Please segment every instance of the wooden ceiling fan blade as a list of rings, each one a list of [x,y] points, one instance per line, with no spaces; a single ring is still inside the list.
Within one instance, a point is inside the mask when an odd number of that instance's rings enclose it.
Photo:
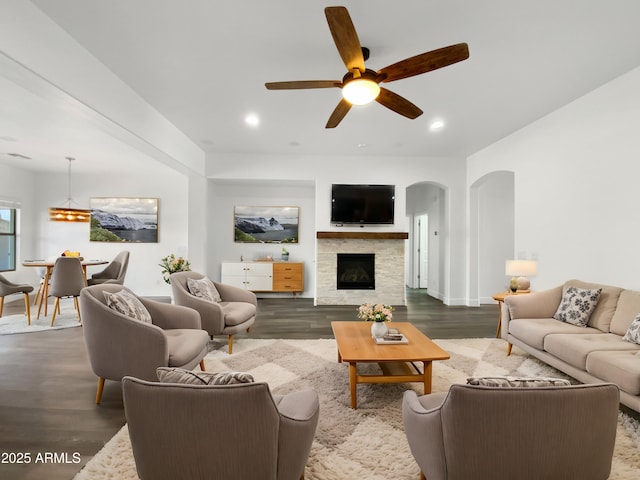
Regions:
[[[361,45],[356,31],[347,9],[340,6],[338,7],[325,7],[325,14],[334,42],[345,65],[351,73],[356,68],[362,72],[366,70]]]
[[[342,82],[337,80],[310,80],[308,81],[293,81],[273,82],[265,83],[265,87],[270,90],[279,90],[302,89],[325,88],[329,88],[340,87]]]
[[[384,77],[383,82],[389,82],[429,72],[465,60],[469,58],[469,51],[467,43],[460,43],[414,56],[388,66],[378,71],[378,75]]]
[[[391,91],[381,87],[380,93],[376,99],[377,102],[397,113],[411,119],[415,119],[423,113],[423,111],[415,105],[401,96]]]
[[[332,113],[325,127],[326,128],[335,128],[339,124],[349,111],[351,108],[351,104],[343,98],[341,100]]]

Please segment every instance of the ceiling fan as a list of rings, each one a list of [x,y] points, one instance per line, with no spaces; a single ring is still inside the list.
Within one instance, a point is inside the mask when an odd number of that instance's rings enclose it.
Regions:
[[[379,85],[429,72],[467,59],[469,55],[468,44],[462,43],[441,48],[414,56],[375,71],[365,67],[365,62],[368,58],[368,49],[362,47],[348,11],[344,6],[325,7],[325,15],[336,47],[348,71],[341,80],[319,80],[272,82],[264,84],[270,90],[308,89],[319,88],[341,88],[343,96],[327,122],[326,128],[335,128],[347,114],[353,105],[363,105],[374,100],[397,113],[411,119],[415,119],[423,113],[421,109],[403,97]]]

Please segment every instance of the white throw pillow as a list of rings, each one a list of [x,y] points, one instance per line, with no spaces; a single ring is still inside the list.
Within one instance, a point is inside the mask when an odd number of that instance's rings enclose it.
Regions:
[[[560,304],[553,317],[558,320],[578,326],[586,327],[590,317],[598,302],[600,294],[602,289],[582,289],[571,285],[564,293]]]
[[[635,318],[622,338],[622,340],[636,344],[640,344],[640,312]],[[640,352],[637,353],[640,355]]]
[[[215,286],[211,280],[206,277],[198,280],[191,278],[187,278],[187,286],[190,293],[195,296],[212,302],[221,302],[221,297]]]
[[[146,308],[138,298],[131,292],[129,290],[123,289],[116,293],[103,292],[105,297],[107,306],[122,314],[146,323],[152,323],[152,319],[150,314]]]
[[[215,373],[211,372],[193,371],[175,367],[158,367],[156,371],[158,378],[161,383],[173,383],[203,385],[226,385],[242,383],[251,383],[255,380],[252,375],[244,372],[223,372]]]

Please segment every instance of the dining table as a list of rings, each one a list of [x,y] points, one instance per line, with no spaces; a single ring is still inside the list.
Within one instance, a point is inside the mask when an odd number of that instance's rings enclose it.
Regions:
[[[46,317],[48,312],[47,312],[49,292],[49,283],[55,262],[55,260],[47,260],[38,259],[34,260],[23,260],[22,265],[26,267],[38,267],[46,269],[43,279],[43,284],[44,292],[40,299],[38,310],[37,318],[39,318],[43,304],[44,302],[44,316]],[[95,259],[85,259],[82,257],[78,257],[80,260],[84,276],[85,284],[87,284],[87,267],[102,265],[109,263],[107,260]]]

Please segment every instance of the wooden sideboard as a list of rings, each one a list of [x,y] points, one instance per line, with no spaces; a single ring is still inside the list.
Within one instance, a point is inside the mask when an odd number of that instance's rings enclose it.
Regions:
[[[297,294],[304,292],[304,263],[298,262],[223,262],[221,268],[221,282],[255,292],[291,292],[295,298]]]

